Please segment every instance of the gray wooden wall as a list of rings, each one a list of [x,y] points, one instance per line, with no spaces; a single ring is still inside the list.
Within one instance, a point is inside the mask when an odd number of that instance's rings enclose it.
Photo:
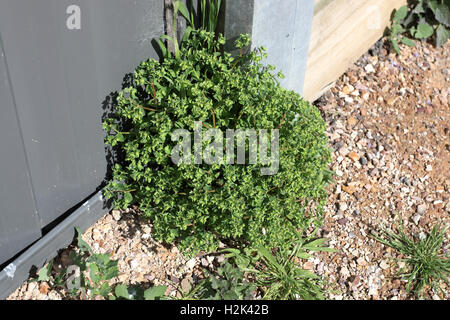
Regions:
[[[120,90],[123,77],[130,72],[144,59],[157,56],[150,41],[164,33],[163,14],[163,2],[159,0],[0,0],[0,113],[0,184],[0,264],[30,244],[41,236],[41,230],[96,191],[105,177],[106,165],[102,128],[101,124],[105,99],[112,92]],[[80,8],[80,30],[71,18],[75,12],[66,9],[74,3]]]

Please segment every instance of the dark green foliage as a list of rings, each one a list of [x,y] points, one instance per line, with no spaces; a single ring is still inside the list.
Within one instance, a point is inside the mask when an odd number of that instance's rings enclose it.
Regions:
[[[401,270],[403,278],[408,281],[407,290],[413,293],[418,297],[422,297],[424,289],[428,286],[432,287],[437,292],[443,292],[439,285],[440,280],[450,285],[448,279],[450,275],[449,244],[445,242],[446,232],[446,228],[440,230],[438,226],[434,226],[429,235],[424,239],[413,239],[406,234],[402,223],[400,223],[400,228],[397,233],[384,229],[382,235],[375,235],[376,239],[385,245],[393,248],[405,256],[405,261],[407,266],[407,270]]]
[[[220,239],[242,240],[269,247],[280,246],[290,243],[294,235],[292,230],[310,226],[312,222],[319,224],[326,195],[324,188],[331,178],[331,173],[327,168],[330,158],[324,123],[318,110],[295,93],[282,88],[272,74],[274,67],[265,67],[260,63],[265,56],[263,48],[243,54],[236,58],[219,50],[225,38],[203,30],[193,30],[180,48],[179,57],[168,57],[161,62],[150,59],[141,63],[135,71],[133,84],[119,94],[115,115],[104,122],[104,129],[108,132],[107,144],[118,147],[125,155],[124,163],[114,165],[113,178],[107,186],[105,196],[113,199],[116,206],[123,208],[135,203],[153,224],[154,237],[159,241],[170,243],[177,241],[182,249],[213,251],[217,248]],[[280,153],[279,173],[271,176],[262,176],[260,172],[261,165],[227,165],[223,163],[211,165],[174,165],[171,160],[171,152],[176,143],[171,141],[171,133],[176,129],[193,130],[194,121],[201,121],[205,127],[222,129],[279,129]],[[242,36],[236,43],[243,53],[249,42],[248,36]]]
[[[409,6],[404,6],[398,9],[393,16],[392,21],[389,38],[395,51],[400,54],[399,42],[409,46],[414,46],[414,42],[406,36],[407,31],[412,38],[421,39],[426,39],[435,36],[435,42],[436,46],[440,46],[446,43],[450,36],[450,0],[414,0],[409,2]]]

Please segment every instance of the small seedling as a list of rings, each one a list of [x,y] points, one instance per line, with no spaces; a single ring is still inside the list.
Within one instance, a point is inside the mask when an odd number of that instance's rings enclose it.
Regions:
[[[39,271],[37,279],[31,280],[40,282],[43,281],[48,282],[52,287],[65,290],[71,298],[91,299],[100,296],[105,299],[114,300],[118,299],[139,300],[150,300],[163,299],[166,288],[166,286],[155,286],[144,291],[140,288],[136,286],[127,287],[125,284],[119,284],[114,287],[109,282],[118,276],[118,260],[112,260],[110,254],[95,254],[91,248],[81,237],[82,232],[79,228],[75,228],[77,235],[77,249],[71,252],[71,257],[73,265],[56,272],[53,269],[54,262],[53,260]],[[69,270],[79,269],[79,275],[72,274]]]

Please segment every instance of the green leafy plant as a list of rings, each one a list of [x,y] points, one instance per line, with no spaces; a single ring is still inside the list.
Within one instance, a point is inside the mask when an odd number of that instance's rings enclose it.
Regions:
[[[94,254],[90,247],[81,237],[81,232],[79,228],[75,228],[77,235],[77,242],[78,250],[71,251],[71,257],[72,265],[79,268],[79,275],[77,276],[79,281],[79,286],[72,289],[67,289],[67,279],[72,275],[68,273],[68,267],[62,268],[57,272],[53,271],[54,260],[51,261],[38,272],[38,278],[34,280],[40,282],[43,281],[48,282],[51,287],[67,290],[68,294],[73,298],[80,297],[84,299],[90,297],[101,296],[105,298],[109,297],[112,290],[108,281],[118,276],[117,260],[111,260],[109,254]]]
[[[297,232],[298,238],[289,249],[279,248],[272,250],[260,246],[254,249],[247,249],[242,252],[236,249],[226,249],[227,257],[234,259],[235,263],[244,271],[249,272],[254,278],[257,285],[264,292],[263,299],[315,300],[324,298],[323,292],[324,284],[320,277],[308,270],[302,269],[299,264],[300,259],[309,259],[311,256],[309,252],[314,251],[318,251],[335,252],[335,250],[324,246],[325,238],[312,240],[311,236],[304,238]]]
[[[401,275],[407,282],[407,290],[419,297],[423,297],[424,290],[427,286],[433,288],[435,291],[444,293],[438,283],[442,281],[449,285],[448,279],[450,275],[449,244],[445,244],[446,228],[440,229],[437,225],[433,227],[431,231],[427,237],[423,239],[414,239],[408,236],[405,231],[402,222],[399,228],[396,233],[384,228],[381,235],[375,233],[374,238],[383,244],[396,250],[406,257],[405,262],[408,270],[400,270]]]
[[[294,92],[282,88],[273,74],[274,67],[264,65],[260,62],[266,56],[263,47],[235,57],[218,49],[226,40],[210,32],[194,30],[181,48],[179,58],[169,57],[160,63],[152,59],[145,61],[135,70],[133,84],[119,93],[115,114],[103,123],[107,133],[106,142],[123,152],[125,159],[124,163],[116,163],[113,169],[113,178],[106,187],[105,196],[113,199],[116,206],[123,208],[136,203],[144,216],[151,219],[155,239],[168,243],[178,241],[180,248],[194,252],[201,250],[215,251],[220,239],[251,242],[256,245],[279,246],[290,242],[294,236],[290,227],[302,228],[320,223],[326,194],[324,188],[331,179],[331,173],[327,168],[330,158],[324,122],[318,110]],[[230,165],[225,163],[192,165],[185,163],[174,164],[171,160],[172,149],[179,142],[171,140],[172,131],[181,128],[193,130],[194,121],[201,121],[205,129],[216,128],[224,132],[228,129],[278,129],[280,149],[278,174],[268,176],[261,175],[262,164]],[[241,36],[236,43],[241,49],[249,44],[249,36]]]
[[[400,54],[399,42],[409,46],[414,46],[414,42],[406,36],[407,31],[411,37],[417,39],[427,39],[435,34],[435,42],[436,46],[440,46],[446,43],[450,36],[450,0],[414,0],[409,2],[409,6],[404,6],[398,9],[394,14],[392,18],[392,25],[390,31],[389,38],[396,53]]]
[[[253,294],[256,289],[256,285],[245,279],[243,271],[228,261],[225,261],[222,266],[218,267],[215,274],[205,269],[203,271],[206,276],[205,279],[201,280],[192,290],[187,293],[183,293],[180,289],[183,299],[219,300],[249,300],[253,298]]]
[[[65,289],[72,298],[78,298],[87,299],[101,296],[106,299],[113,300],[117,299],[140,300],[144,299],[147,300],[164,299],[164,294],[167,286],[155,286],[144,291],[140,288],[136,286],[128,287],[123,284],[119,284],[112,288],[109,281],[116,278],[118,274],[117,260],[112,260],[109,254],[95,254],[87,243],[81,237],[82,231],[76,226],[77,240],[77,244],[78,250],[71,251],[71,258],[73,265],[78,267],[80,272],[78,276],[79,286],[72,289],[67,288],[68,277],[71,276],[68,272],[68,268],[63,268],[57,272],[53,271],[54,260],[51,261],[39,271],[38,276],[34,281],[47,281],[52,287]]]

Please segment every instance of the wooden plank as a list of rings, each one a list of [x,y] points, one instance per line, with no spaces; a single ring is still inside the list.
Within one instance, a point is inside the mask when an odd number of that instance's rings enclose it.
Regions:
[[[319,97],[330,84],[336,80],[363,54],[382,36],[385,29],[390,23],[390,17],[393,10],[405,4],[407,0],[316,0],[308,57],[303,95],[308,101],[313,101]]]

